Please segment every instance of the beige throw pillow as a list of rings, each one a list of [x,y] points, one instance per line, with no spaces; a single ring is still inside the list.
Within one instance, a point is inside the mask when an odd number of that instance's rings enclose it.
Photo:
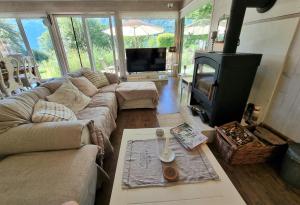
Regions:
[[[77,119],[73,111],[65,106],[64,105],[53,102],[48,102],[43,100],[39,100],[35,105],[34,107],[34,111],[32,117],[32,122],[36,123],[43,122],[51,122],[64,121],[77,120]]]
[[[100,72],[95,72],[88,70],[83,70],[83,76],[85,77],[91,82],[98,88],[105,87],[103,86],[109,85],[109,81],[108,80],[104,74]]]
[[[87,78],[83,77],[79,77],[75,78],[70,78],[71,81],[81,92],[87,96],[91,97],[95,95],[98,91],[98,90],[94,85],[94,84],[90,82]]]
[[[62,104],[69,108],[74,112],[76,113],[84,108],[88,105],[91,100],[91,99],[78,90],[78,88],[73,85],[70,81],[66,81],[68,82],[63,83],[61,87],[56,90],[52,95],[48,96],[47,95],[47,100],[51,102],[55,102],[61,104]]]

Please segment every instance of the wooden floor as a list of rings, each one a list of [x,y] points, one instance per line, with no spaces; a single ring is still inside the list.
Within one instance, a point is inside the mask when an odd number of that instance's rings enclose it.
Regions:
[[[265,163],[252,165],[234,166],[227,165],[220,156],[213,145],[209,145],[210,148],[229,177],[247,204],[260,205],[300,205],[300,190],[294,189],[290,187],[281,180],[278,174],[279,167],[277,166]],[[145,109],[122,111],[118,113],[117,126],[116,130],[112,133],[111,140],[115,150],[115,155],[109,158],[104,161],[104,168],[109,174],[111,178],[110,182],[103,185],[103,187],[97,192],[96,201],[96,205],[108,205],[109,203],[118,156],[123,130],[127,128],[151,128],[159,126],[156,114],[162,114],[175,113],[179,111],[180,104],[186,103],[186,99],[187,93],[184,91],[182,99],[180,102],[180,84],[178,79],[170,78],[167,84],[161,84],[157,85],[160,95],[160,101],[157,110]]]

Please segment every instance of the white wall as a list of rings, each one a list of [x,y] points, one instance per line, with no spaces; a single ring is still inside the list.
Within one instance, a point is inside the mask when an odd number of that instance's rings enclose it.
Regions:
[[[276,127],[277,130],[296,141],[300,144],[300,128],[299,124],[300,120],[300,26],[298,25],[296,33],[287,56],[284,69],[282,74],[277,85],[277,88],[271,102],[270,107],[265,119],[265,123],[273,127]]]
[[[255,8],[247,9],[245,19],[240,38],[241,43],[238,48],[238,52],[247,52],[262,53],[263,55],[262,61],[257,73],[250,95],[249,101],[261,106],[262,106],[262,111],[259,120],[265,122],[275,129],[292,138],[295,140],[300,140],[300,131],[298,136],[295,135],[296,131],[291,132],[287,132],[287,128],[290,125],[279,126],[279,124],[287,121],[286,116],[278,113],[283,108],[277,105],[282,98],[278,97],[281,94],[277,91],[275,92],[278,82],[286,65],[287,60],[287,56],[291,56],[289,61],[295,61],[295,54],[290,54],[291,50],[290,47],[294,44],[293,41],[297,29],[299,29],[300,5],[300,0],[278,0],[271,10],[262,14],[258,13]],[[215,0],[215,5],[213,13],[213,17],[212,30],[217,30],[218,22],[219,18],[224,14],[228,15],[230,11],[231,0]],[[290,99],[285,98],[287,108],[282,112],[286,112],[292,107],[287,105],[290,103]],[[274,116],[281,119],[273,120]],[[268,114],[273,112],[277,113],[276,115]],[[222,50],[222,44],[221,47],[219,46],[218,50]],[[298,77],[298,84],[300,87],[300,81]],[[291,93],[296,91],[287,91]],[[300,119],[299,115],[298,121],[298,123]],[[289,124],[292,125],[291,121]]]

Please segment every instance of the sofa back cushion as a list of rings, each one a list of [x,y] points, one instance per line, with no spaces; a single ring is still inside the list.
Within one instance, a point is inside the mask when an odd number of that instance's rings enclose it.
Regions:
[[[68,81],[64,83],[51,95],[46,97],[48,101],[57,103],[62,104],[71,109],[72,111],[76,113],[78,112],[87,106],[91,100],[91,99],[78,90],[78,88],[73,85],[70,81]]]
[[[54,93],[62,84],[68,80],[67,78],[55,78],[57,79],[53,79],[46,82],[41,85],[41,86],[46,88],[52,93]]]
[[[114,73],[104,73],[110,84],[113,84],[118,83],[116,84],[120,83],[120,81],[118,75]]]
[[[20,94],[16,96],[10,97],[0,101],[0,134],[5,132],[9,129],[13,127],[15,127],[21,124],[31,123],[31,117],[35,103],[39,100],[39,98],[34,92],[28,91],[30,92],[25,92]]]
[[[70,77],[71,82],[84,94],[87,96],[91,97],[95,95],[98,91],[98,90],[93,83],[92,83],[86,78],[82,76],[83,77],[71,78]]]
[[[83,70],[82,73],[83,71],[83,76],[85,77],[91,82],[98,88],[100,88],[110,84],[107,78],[103,73],[99,72],[95,72],[88,70]]]
[[[40,100],[41,99],[46,99],[46,95],[47,96],[51,94],[50,90],[45,87],[37,87],[33,89],[29,92],[32,92],[38,96]]]
[[[77,120],[77,119],[73,111],[65,106],[64,105],[52,102],[44,101],[45,100],[40,100],[35,104],[32,118],[32,122],[36,123],[45,122],[53,122],[62,121]]]

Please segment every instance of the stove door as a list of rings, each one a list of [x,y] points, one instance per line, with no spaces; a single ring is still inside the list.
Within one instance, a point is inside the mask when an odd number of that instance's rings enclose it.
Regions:
[[[217,79],[219,67],[219,64],[215,61],[209,58],[205,57],[200,57],[195,59],[195,67],[193,85],[194,90],[198,91],[199,95],[201,95],[203,101],[211,105],[217,88]]]

